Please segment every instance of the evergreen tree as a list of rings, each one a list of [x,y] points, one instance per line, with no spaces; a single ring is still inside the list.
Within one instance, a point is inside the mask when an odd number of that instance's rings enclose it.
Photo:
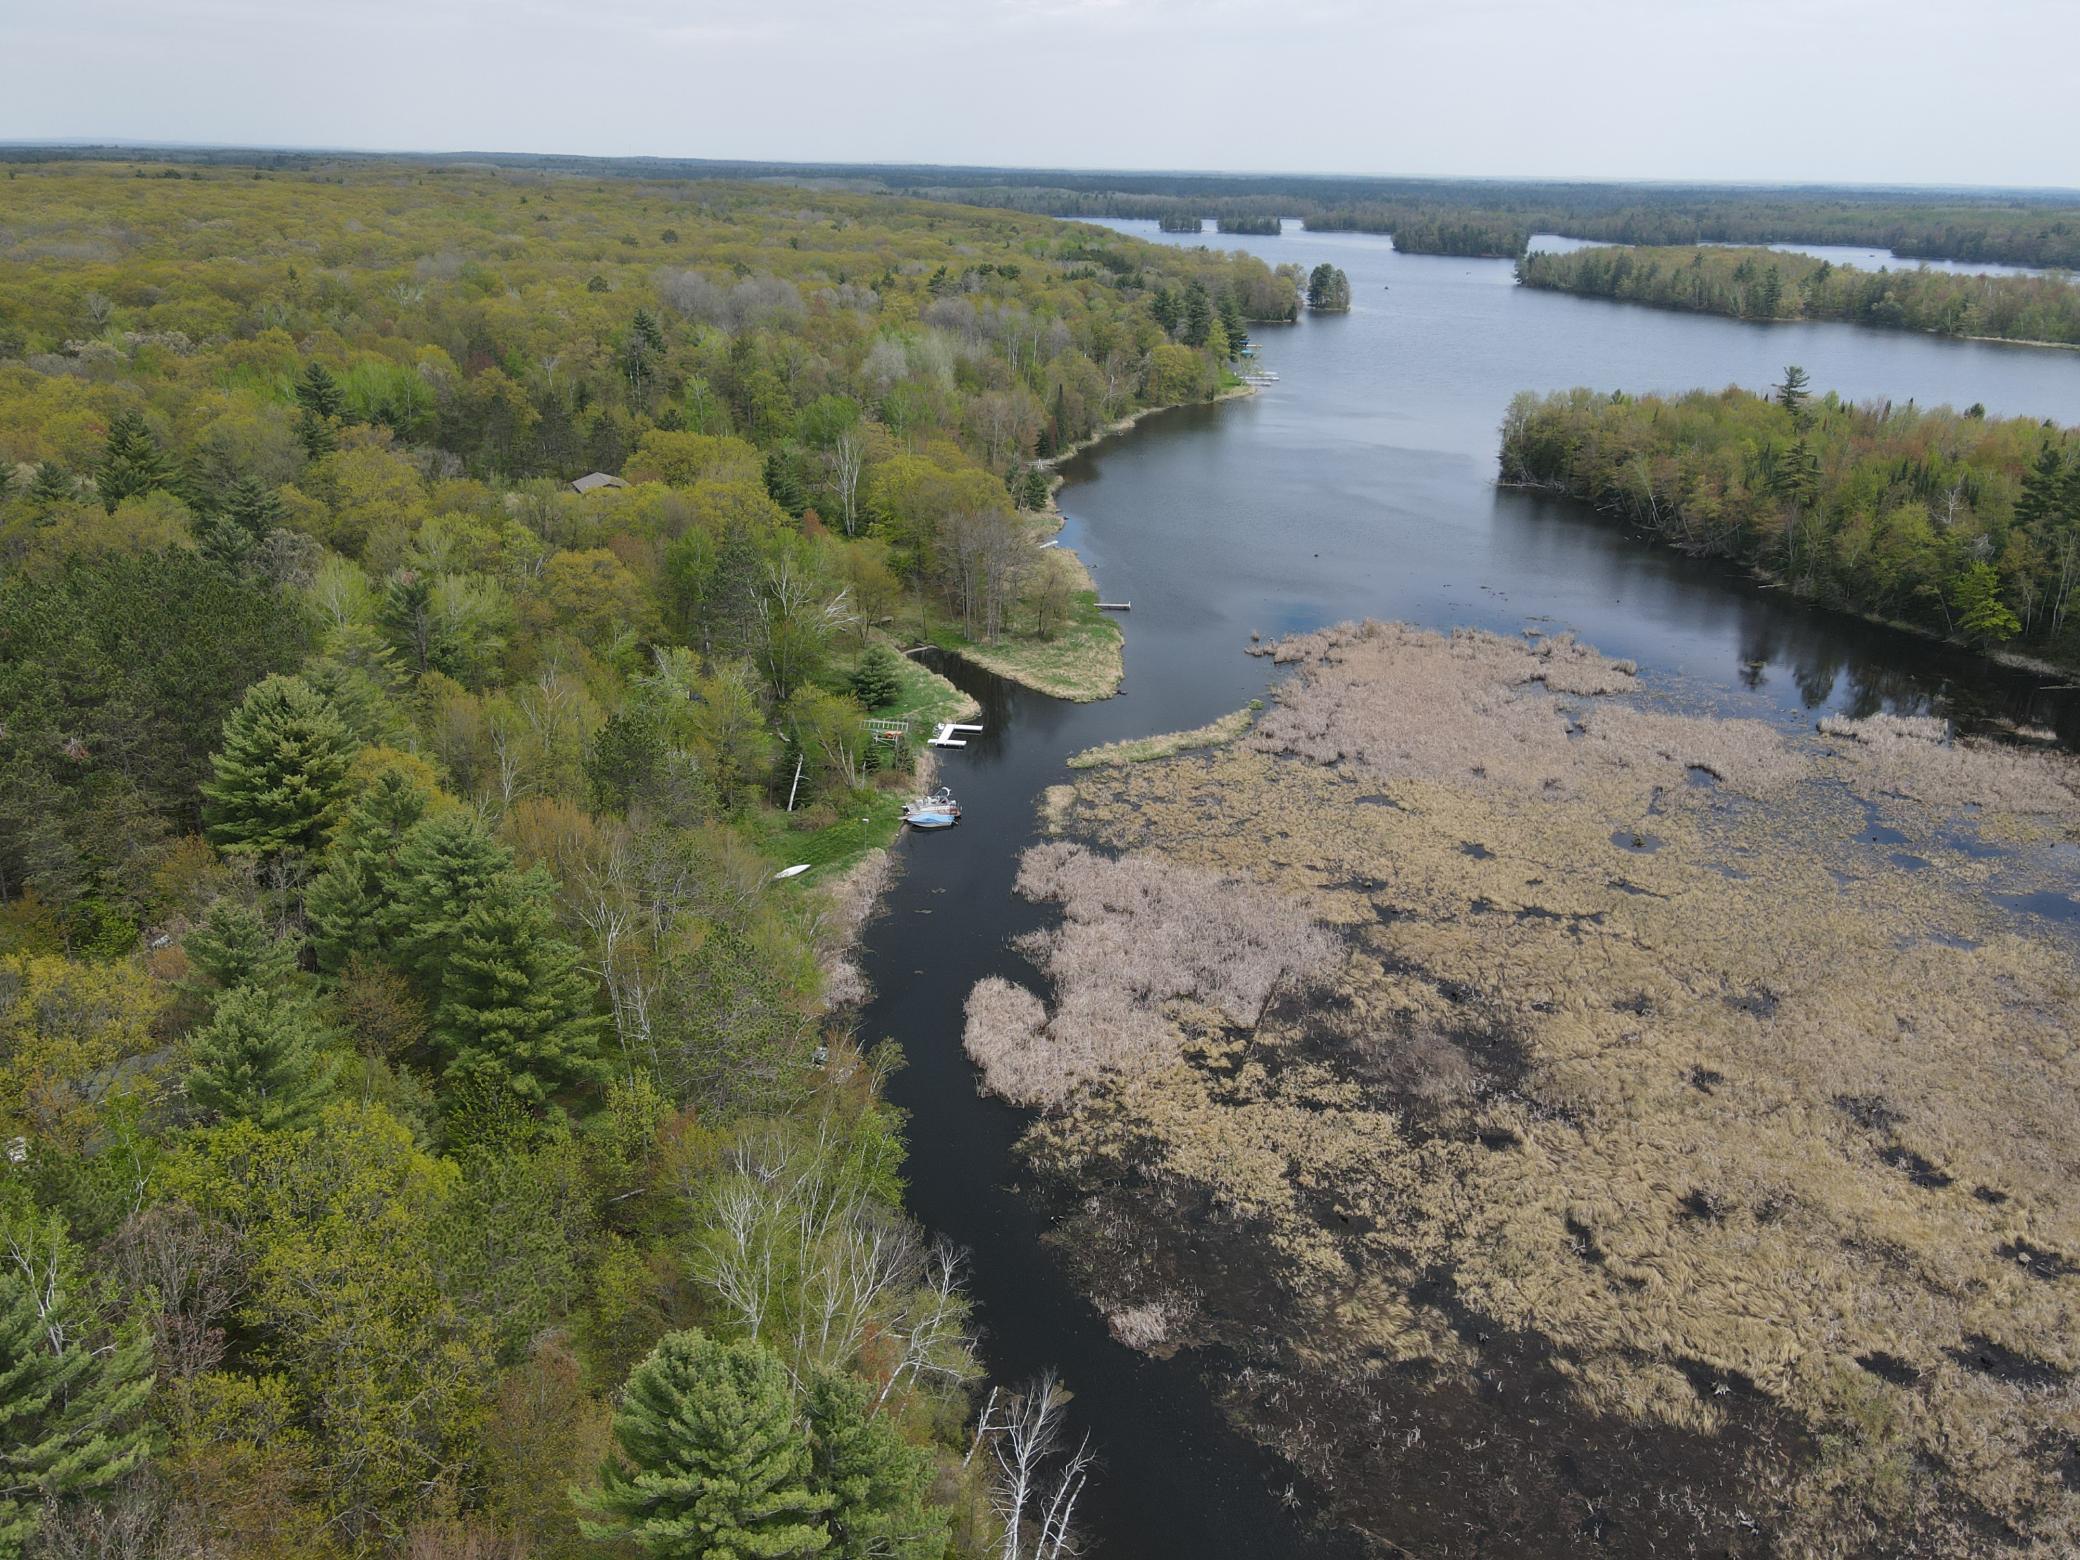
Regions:
[[[306,368],[294,390],[299,409],[295,431],[309,458],[315,460],[336,450],[338,428],[346,413],[345,393],[323,364],[313,360]]]
[[[381,947],[396,966],[415,981],[424,995],[435,997],[441,991],[444,972],[461,947],[464,921],[497,879],[513,871],[511,854],[488,835],[474,814],[461,810],[426,818],[410,828],[398,846],[395,869],[376,909],[376,927]]]
[[[59,1219],[36,1212],[16,1212],[0,1222],[0,1247],[9,1259],[0,1265],[0,1557],[19,1557],[40,1527],[43,1502],[103,1490],[141,1464],[150,1451],[149,1429],[142,1412],[151,1384],[150,1345],[142,1330],[131,1326],[97,1346],[94,1312],[78,1293],[79,1258]]]
[[[1249,338],[1239,304],[1232,293],[1224,292],[1218,301],[1218,313],[1220,322],[1226,333],[1231,351],[1238,353],[1248,346]]]
[[[140,413],[124,411],[112,418],[102,458],[96,470],[97,489],[108,512],[112,513],[124,499],[142,495],[170,485],[175,474],[173,466]]]
[[[430,799],[426,791],[399,769],[386,769],[349,809],[329,849],[326,868],[311,883],[304,898],[319,964],[326,971],[338,971],[352,955],[374,953],[380,948],[400,870],[399,857],[406,835],[425,817]]]
[[[319,362],[313,361],[307,365],[295,388],[295,400],[302,411],[316,418],[337,420],[345,416],[346,404],[344,392],[330,372]]]
[[[220,993],[241,985],[276,987],[288,981],[296,973],[299,941],[294,935],[276,937],[256,907],[228,895],[214,901],[201,924],[184,937],[181,947],[192,973],[186,989],[212,1000]]]
[[[600,1078],[600,1022],[594,1011],[594,986],[580,968],[578,950],[555,935],[549,903],[550,883],[541,874],[506,872],[492,880],[456,926],[453,948],[443,962],[433,1029],[434,1046],[444,1056],[448,1077],[499,1088],[528,1106],[540,1107],[564,1087]]]
[[[905,1441],[887,1418],[873,1415],[865,1385],[847,1374],[820,1373],[810,1382],[804,1403],[811,1435],[813,1487],[831,1501],[828,1521],[833,1543],[827,1553],[837,1560],[935,1560],[946,1552],[950,1512],[927,1502],[933,1467],[929,1454]]]
[[[1797,419],[1803,419],[1805,406],[1809,398],[1809,377],[1804,369],[1796,364],[1786,367],[1784,381],[1777,387],[1779,403]]]
[[[612,1429],[622,1457],[604,1466],[598,1487],[578,1493],[580,1507],[600,1519],[582,1524],[590,1538],[628,1540],[638,1554],[687,1560],[782,1560],[824,1553],[831,1541],[823,1516],[830,1501],[810,1488],[811,1450],[795,1415],[787,1373],[774,1353],[755,1341],[722,1345],[693,1330],[667,1334],[631,1375]]]
[[[901,690],[900,670],[894,654],[885,647],[877,644],[870,647],[861,657],[850,678],[851,691],[863,707],[870,710],[882,708],[894,702]]]
[[[763,479],[768,496],[789,515],[798,519],[808,506],[807,490],[794,461],[777,449],[768,452],[764,460]]]
[[[1821,473],[1819,458],[1802,436],[1793,442],[1774,468],[1771,480],[1776,493],[1801,508],[1809,506],[1818,495]]]
[[[378,622],[415,673],[422,674],[431,667],[434,632],[432,600],[433,579],[426,570],[401,567],[390,573],[375,612]]]
[[[28,496],[31,502],[43,508],[75,499],[78,491],[75,479],[56,461],[46,460],[40,462],[28,489]]]
[[[2000,598],[2000,582],[1998,572],[1991,563],[1980,561],[1972,564],[1953,582],[1952,593],[1957,629],[1970,640],[1999,642],[2012,638],[2021,628],[2019,620]]]
[[[2073,487],[2080,482],[2080,465],[2069,471],[2059,446],[2047,441],[2040,450],[2037,459],[2023,479],[2013,512],[2015,521],[2026,528],[2036,528],[2046,520],[2060,515],[2073,500]]]
[[[292,850],[312,851],[319,847],[344,795],[355,744],[335,710],[299,678],[275,674],[252,687],[225,722],[223,747],[209,758],[215,777],[202,786],[211,837],[229,854],[269,856]]]
[[[1325,262],[1315,266],[1308,278],[1307,297],[1309,309],[1326,312],[1348,311],[1351,299],[1348,276],[1339,268]]]
[[[197,525],[198,541],[204,554],[227,568],[240,568],[249,563],[271,531],[280,525],[283,512],[278,491],[248,474],[235,479]]]
[[[1157,322],[1172,336],[1176,335],[1182,318],[1182,310],[1178,299],[1169,287],[1161,286],[1157,291],[1151,303],[1151,310]]]
[[[308,459],[315,461],[335,452],[338,447],[338,425],[336,421],[314,415],[306,411],[299,411],[294,426],[294,432]]]
[[[282,985],[247,984],[232,988],[219,999],[213,1019],[189,1036],[188,1096],[198,1107],[223,1119],[250,1121],[266,1130],[295,1129],[313,1121],[331,1091],[338,1061],[329,1053],[333,1039],[302,994]]]
[[[647,790],[666,758],[667,745],[653,712],[633,705],[606,717],[587,751],[583,765],[596,810],[625,813],[637,797]]]
[[[1204,346],[1207,342],[1213,319],[1211,299],[1203,282],[1193,279],[1185,295],[1182,320],[1178,335],[1183,344],[1195,347]]]

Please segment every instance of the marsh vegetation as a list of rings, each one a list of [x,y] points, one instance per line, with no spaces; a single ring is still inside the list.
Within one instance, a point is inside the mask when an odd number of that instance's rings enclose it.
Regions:
[[[1573,640],[1361,624],[1269,647],[1294,673],[1240,742],[1086,770],[1048,805],[1061,838],[1028,854],[1020,889],[1063,906],[1061,925],[1023,942],[1032,977],[977,988],[966,1034],[986,1086],[1041,1109],[1022,1147],[1055,1201],[1058,1245],[1121,1341],[1154,1352],[1203,1347],[1234,1421],[1292,1460],[1337,1522],[1432,1554],[1556,1549],[1591,1538],[1619,1552],[1801,1553],[2063,1551],[2080,1541],[2080,1497],[2071,1489],[2080,1239],[2069,1131],[2080,1095],[2070,1016],[2080,995],[2069,929],[2009,907],[2069,905],[2080,783],[2069,757],[1962,743],[1937,721],[1831,719],[1820,731],[1723,718],[1684,686],[1655,684]]]

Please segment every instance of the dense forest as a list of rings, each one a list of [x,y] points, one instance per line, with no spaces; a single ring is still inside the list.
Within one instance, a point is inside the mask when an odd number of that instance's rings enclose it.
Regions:
[[[795,181],[821,188],[852,188],[1053,215],[1139,218],[1297,218],[1313,229],[1391,233],[1448,222],[1486,229],[1490,253],[1521,254],[1510,235],[1552,232],[1588,240],[1636,245],[1815,243],[1889,249],[1900,256],[2080,269],[2080,195],[2065,191],[1796,187],[1402,178],[1349,175],[1229,174],[866,164],[803,164],[685,159],[607,159],[529,154],[484,154],[472,160],[504,167],[606,177]],[[288,171],[341,162],[339,155],[198,148],[116,152],[190,165],[252,164]],[[108,157],[108,148],[0,147],[0,161]],[[439,158],[406,159],[435,167]]]
[[[1672,398],[1574,391],[1515,399],[1502,426],[1502,480],[1566,491],[1685,551],[1738,560],[1819,601],[1980,645],[2008,643],[2065,664],[2080,663],[2080,622],[2071,610],[2080,580],[2080,437],[2029,419],[1811,398],[1803,371],[1793,366],[1772,397],[1731,389]]]
[[[1524,253],[1531,233],[1510,216],[1418,206],[1347,206],[1315,210],[1304,219],[1307,231],[1391,234],[1395,250],[1409,254],[1447,255],[1480,258],[1514,258]],[[1229,226],[1231,219],[1223,217],[1221,231],[1238,231]]]
[[[2080,287],[2062,277],[1957,274],[1924,268],[1868,271],[1793,252],[1714,247],[1632,249],[1604,247],[1561,253],[1531,253],[1518,259],[1517,278],[1526,285],[1670,308],[1760,320],[1831,319],[1882,327],[2080,346]]]
[[[1250,319],[1292,317],[1295,281],[1252,260],[1146,246],[1029,217],[847,194],[361,161],[295,168],[62,162],[12,165],[0,183],[0,1128],[9,1170],[0,1194],[0,1407],[10,1422],[0,1555],[495,1557],[704,1552],[892,1557],[1019,1553],[1066,1520],[1081,1458],[1048,1459],[1064,1422],[1053,1382],[980,1396],[955,1253],[933,1247],[901,1212],[902,1125],[879,1094],[895,1051],[855,1047],[829,1005],[849,995],[841,947],[851,866],[891,833],[909,754],[871,739],[865,717],[923,713],[954,690],[894,651],[917,636],[1046,642],[1072,615],[1018,511],[1047,497],[1035,462],[1138,408],[1215,394]]]

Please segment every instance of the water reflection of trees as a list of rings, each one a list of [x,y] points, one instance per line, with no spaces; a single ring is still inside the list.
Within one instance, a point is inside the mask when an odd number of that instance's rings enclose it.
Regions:
[[[1837,709],[1859,718],[1882,712],[1937,715],[1951,719],[1968,729],[2019,724],[2049,726],[2070,746],[2080,744],[2080,705],[2071,689],[2045,685],[2043,678],[1997,666],[1956,650],[1895,631],[1822,612],[1756,599],[1744,604],[1739,635],[1739,680],[1751,689],[1766,686],[1772,668],[1787,669],[1806,710]]]

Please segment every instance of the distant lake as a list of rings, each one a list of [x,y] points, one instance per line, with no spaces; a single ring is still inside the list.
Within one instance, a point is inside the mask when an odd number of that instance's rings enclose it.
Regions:
[[[1012,1149],[1025,1115],[979,1095],[961,1046],[962,1004],[975,979],[994,972],[1032,978],[1007,941],[1049,915],[1012,895],[1018,852],[1033,840],[1039,791],[1069,778],[1064,759],[1087,745],[1197,726],[1264,694],[1274,671],[1243,652],[1253,631],[1271,637],[1366,614],[1436,627],[1572,629],[1608,654],[1637,660],[1647,686],[1801,729],[1825,712],[1917,711],[2048,724],[2080,744],[2075,696],[1948,648],[1802,605],[1731,570],[1637,539],[1573,503],[1495,486],[1497,427],[1514,392],[1576,386],[1637,391],[1772,385],[1793,361],[1808,369],[1815,393],[1968,406],[2080,424],[2080,355],[1825,323],[1762,325],[1517,288],[1509,262],[1396,254],[1384,235],[1289,233],[1283,237],[1161,235],[1152,221],[1102,225],[1157,242],[1243,249],[1272,261],[1334,262],[1351,277],[1353,311],[1254,330],[1262,364],[1282,377],[1254,398],[1160,414],[1065,466],[1066,541],[1090,561],[1105,599],[1129,601],[1124,695],[1082,707],[1046,699],[957,665],[947,669],[982,700],[984,733],[945,757],[940,775],[966,808],[961,829],[903,843],[904,871],[867,936],[863,962],[878,994],[860,1020],[864,1038],[897,1037],[910,1059],[889,1092],[909,1115],[908,1204],[924,1224],[968,1249],[986,1360],[1000,1383],[1057,1365],[1076,1394],[1072,1416],[1100,1448],[1105,1467],[1085,1500],[1100,1555],[1132,1560],[1345,1554],[1277,1494],[1289,1477],[1220,1418],[1190,1356],[1157,1361],[1119,1346],[1043,1244],[1049,1215],[1026,1195]]]
[[[1925,268],[1946,273],[2004,276],[2057,276],[2080,283],[2080,273],[1996,262],[1900,257],[1890,250],[1814,243],[1773,243],[1761,246],[1714,243],[1711,247],[1765,247],[1779,252],[1804,254],[1861,270]],[[1064,220],[1084,220],[1168,243],[1193,243],[1215,238],[1225,244],[1235,243],[1237,236],[1217,233],[1215,222],[1203,220],[1200,235],[1162,233],[1154,222],[1117,219],[1069,218]],[[1594,247],[1613,247],[1611,241],[1578,238],[1552,233],[1533,233],[1527,242],[1529,251],[1561,254]],[[1284,220],[1282,239],[1310,242],[1347,235],[1309,233],[1298,219]],[[1391,235],[1357,235],[1389,240]]]

